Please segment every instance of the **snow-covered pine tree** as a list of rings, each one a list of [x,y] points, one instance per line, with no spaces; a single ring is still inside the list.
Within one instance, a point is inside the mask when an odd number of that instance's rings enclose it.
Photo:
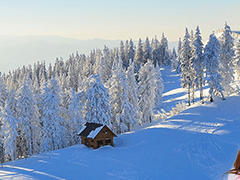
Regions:
[[[129,60],[129,45],[130,45],[128,40],[126,40],[125,43],[124,49],[125,59],[128,60]]]
[[[135,60],[136,64],[135,63],[135,68],[134,72],[137,73],[139,70],[141,65],[142,65],[144,56],[143,51],[142,42],[140,37],[139,40],[138,45],[135,56]]]
[[[133,106],[136,112],[139,112],[138,99],[138,85],[135,78],[134,69],[134,62],[132,61],[129,66],[126,73],[127,78],[128,82],[128,97],[129,101]]]
[[[42,93],[40,101],[40,105],[39,109],[41,114],[42,130],[43,135],[42,137],[41,152],[49,151],[58,149],[63,148],[65,143],[66,144],[64,136],[66,131],[66,130],[63,125],[62,127],[63,121],[63,119],[59,116],[60,112],[61,92],[61,90],[57,80],[54,78],[48,81],[48,83],[45,83]]]
[[[123,74],[124,72],[122,79],[121,86],[122,84],[122,99],[121,103],[122,105],[121,109],[122,109],[120,114],[119,114],[117,118],[120,125],[121,133],[123,132],[130,131],[134,125],[135,125],[139,122],[137,122],[138,117],[138,113],[135,109],[132,103],[130,103],[128,96],[128,91],[129,93],[128,86],[129,88],[128,83],[126,76],[124,71]],[[126,128],[127,126],[127,130]]]
[[[17,149],[16,140],[18,136],[17,127],[18,129],[17,124],[18,124],[17,119],[13,116],[10,107],[10,103],[7,99],[5,109],[3,113],[2,124],[3,125],[1,129],[0,136],[3,137],[3,147],[5,160],[4,158],[5,163],[7,161],[13,160],[12,161],[16,160],[17,156]]]
[[[223,80],[220,74],[219,73],[220,69],[219,68],[219,58],[220,44],[214,34],[211,34],[208,42],[204,49],[204,66],[206,70],[206,79],[210,87],[209,93],[210,95],[210,99],[211,103],[213,100],[213,96],[216,92],[220,93],[223,99],[224,99],[223,90],[224,90],[221,84],[222,80]]]
[[[113,71],[111,79],[109,81],[109,93],[111,100],[110,102],[112,115],[113,128],[117,133],[121,133],[131,129],[132,125],[136,124],[137,122],[137,113],[135,110],[133,105],[129,102],[128,95],[128,83],[125,72],[122,68],[121,63],[121,58],[120,60],[116,62],[116,67]]]
[[[84,78],[87,78],[91,76],[92,74],[92,67],[91,58],[89,55],[86,59],[86,60],[83,65],[83,70]]]
[[[182,79],[181,78],[182,83],[181,84],[183,88],[187,88],[188,94],[188,103],[190,107],[190,100],[191,102],[190,95],[190,89],[192,85],[191,76],[192,69],[191,64],[191,60],[190,62],[191,56],[191,51],[190,42],[189,38],[190,38],[187,27],[185,33],[185,35],[183,40],[183,44],[182,45],[180,59],[181,57],[181,63]]]
[[[113,59],[111,58],[111,54],[109,48],[106,46],[104,46],[103,53],[104,62],[101,62],[101,66],[102,70],[103,70],[104,67],[104,71],[102,71],[101,72],[102,75],[100,76],[102,76],[101,79],[104,77],[104,81],[101,83],[103,83],[107,82],[110,78],[111,76],[111,72],[113,63]]]
[[[192,55],[191,59],[193,70],[191,78],[194,84],[193,87],[193,89],[195,85],[200,91],[200,99],[202,102],[203,103],[203,67],[203,46],[201,34],[199,28],[198,26],[196,29],[195,35],[193,39],[192,46]],[[194,98],[193,99],[194,101]]]
[[[49,63],[49,65],[47,73],[47,78],[48,80],[51,79],[52,75],[53,77],[53,72],[51,63]]]
[[[93,68],[93,73],[94,75],[98,74],[98,69],[100,62],[100,58],[102,57],[102,53],[100,49],[96,49],[96,51],[94,55],[94,59],[93,57],[94,61]]]
[[[164,86],[161,71],[160,73],[160,68],[158,64],[158,62],[155,68],[155,74],[156,88],[155,105],[155,109],[160,109],[162,107],[163,103],[162,97],[164,88]]]
[[[73,88],[76,92],[77,88],[77,84],[76,86],[77,83],[74,72],[74,65],[72,64],[70,64],[68,70],[68,74],[66,78],[68,88],[70,89]],[[62,73],[63,72],[61,72],[60,77]]]
[[[107,88],[105,88],[103,84],[102,84],[98,75],[94,75],[96,76],[92,76],[88,79],[89,85],[89,87],[86,92],[85,99],[85,112],[86,112],[85,116],[85,120],[86,122],[90,122],[104,124],[111,126],[111,111],[109,103],[110,100]]]
[[[220,38],[221,38],[220,41],[221,46],[219,55],[220,69],[221,69],[220,73],[223,79],[222,84],[222,85],[225,90],[226,94],[228,94],[228,95],[233,92],[233,88],[231,87],[231,83],[233,83],[234,79],[233,63],[233,59],[235,55],[234,50],[234,39],[231,35],[231,31],[230,26],[227,25],[227,23],[225,23],[225,26],[222,34]]]
[[[139,103],[140,113],[141,125],[148,123],[153,121],[153,110],[155,103],[156,84],[155,77],[155,70],[153,65],[151,61],[149,59],[148,61],[144,66],[143,65],[139,71]]]
[[[163,32],[162,37],[160,43],[160,64],[158,65],[162,65],[162,63],[165,67],[166,66],[171,64],[170,59],[169,53],[168,50],[168,42],[167,37],[166,39]]]
[[[135,49],[134,44],[132,39],[129,40],[128,51],[128,55],[127,53],[126,57],[128,61],[127,60],[128,63],[128,67],[131,59],[133,62],[135,55]]]
[[[109,74],[106,73],[106,66],[108,66],[106,63],[106,62],[103,56],[100,58],[100,62],[98,67],[98,71],[97,75],[99,75],[101,81],[104,85],[106,83],[109,77]]]
[[[173,48],[170,59],[171,59],[172,63],[172,70],[175,71],[176,71],[178,65],[177,56],[175,49],[176,48]]]
[[[3,108],[4,110],[5,105],[5,101],[6,101],[8,93],[7,95],[7,92],[6,87],[3,83],[1,75],[1,71],[0,74],[0,112],[1,112]]]
[[[181,52],[182,44],[181,39],[180,37],[178,42],[177,57],[177,63],[176,72],[179,73],[181,72]]]
[[[152,46],[151,44],[152,48],[152,61],[154,65],[155,68],[158,62],[158,65],[160,61],[159,57],[160,57],[161,50],[160,52],[160,47],[159,43],[160,44],[157,38],[156,39],[156,35],[152,42]]]
[[[143,65],[142,63],[143,66],[146,62],[147,64],[148,59],[152,60],[152,51],[148,37],[146,37],[146,39],[143,45],[143,63],[142,61]]]
[[[7,98],[7,93],[6,86],[3,84],[1,72],[0,73],[0,129],[1,131],[1,126],[4,125],[3,122],[5,106]],[[2,163],[4,161],[4,157],[3,146],[4,148],[3,140],[4,136],[2,135],[4,135],[3,133],[0,137],[0,159]]]
[[[17,96],[17,113],[19,124],[18,123],[19,133],[19,138],[18,145],[20,148],[18,152],[18,157],[20,156],[24,156],[25,158],[32,154],[39,153],[39,146],[41,134],[41,131],[39,117],[39,112],[36,104],[36,100],[33,94],[33,88],[29,85],[31,84],[25,81],[24,82],[18,91]]]
[[[15,90],[11,89],[8,89],[8,95],[7,99],[8,101],[8,105],[11,111],[12,117],[13,115],[16,119],[18,118],[17,113],[17,107],[18,109],[17,104],[16,94]]]
[[[119,55],[122,60],[123,64],[124,65],[122,65],[124,69],[127,69],[129,63],[128,62],[126,58],[125,49],[123,41],[120,42],[119,51]]]
[[[240,79],[240,41],[239,39],[235,46],[235,55],[234,59],[235,65],[235,72],[237,76],[237,79]]]
[[[72,89],[70,103],[70,105],[68,109],[69,113],[69,118],[67,127],[69,136],[68,140],[69,142],[68,144],[69,146],[77,144],[80,141],[79,136],[76,135],[77,133],[81,128],[84,123],[84,120],[82,114],[80,103],[78,98],[74,90],[75,89]]]

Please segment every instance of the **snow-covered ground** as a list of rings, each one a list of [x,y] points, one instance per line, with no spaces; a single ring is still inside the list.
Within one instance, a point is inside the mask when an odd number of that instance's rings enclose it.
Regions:
[[[136,179],[189,180],[217,180],[221,179],[222,174],[231,168],[240,145],[240,96],[236,95],[232,95],[224,101],[217,97],[214,97],[214,103],[206,102],[203,105],[198,102],[200,98],[196,98],[196,103],[188,109],[169,119],[156,121],[148,125],[141,129],[120,135],[114,139],[115,147],[108,146],[102,147],[96,150],[90,149],[83,145],[77,145],[63,149],[41,154],[27,159],[18,160],[14,162],[5,163],[0,171],[0,179],[95,179]],[[167,112],[178,103],[182,101],[186,100],[185,92],[180,85],[180,76],[166,68],[162,71],[165,86],[164,101],[164,108]],[[203,92],[207,95],[207,87]],[[196,97],[200,93],[196,92]]]

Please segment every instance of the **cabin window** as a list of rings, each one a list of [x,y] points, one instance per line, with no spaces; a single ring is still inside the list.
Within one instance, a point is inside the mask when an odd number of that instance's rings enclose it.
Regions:
[[[85,145],[88,146],[89,146],[89,144],[88,139],[85,139]]]
[[[102,140],[98,140],[97,142],[98,146],[99,147],[103,145],[103,141]]]
[[[105,131],[105,134],[107,134],[107,131]]]
[[[111,140],[112,139],[108,138],[106,140],[106,145],[110,144],[111,146]]]

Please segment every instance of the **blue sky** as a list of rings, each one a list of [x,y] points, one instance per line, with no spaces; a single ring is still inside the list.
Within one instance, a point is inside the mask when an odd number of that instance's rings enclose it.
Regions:
[[[240,30],[239,16],[240,8],[240,0],[230,0],[226,1],[220,0],[207,0],[196,1],[184,0],[167,0],[163,1],[159,0],[131,0],[107,0],[103,1],[95,0],[84,1],[78,0],[47,0],[35,1],[25,0],[21,1],[13,0],[6,1],[0,0],[1,4],[0,9],[0,27],[1,25],[0,35],[54,35],[71,38],[80,39],[91,39],[95,38],[110,39],[120,39],[124,40],[129,38],[138,39],[139,37],[144,38],[149,35],[150,39],[156,35],[159,37],[164,32],[169,41],[175,41],[184,35],[186,26],[191,30],[195,30],[197,25],[199,25],[204,39],[207,39],[209,35],[212,31],[223,27],[226,20],[233,30]]]

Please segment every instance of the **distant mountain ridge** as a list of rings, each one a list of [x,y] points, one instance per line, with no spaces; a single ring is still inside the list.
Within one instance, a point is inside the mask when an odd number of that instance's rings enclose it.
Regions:
[[[79,54],[89,55],[92,49],[100,48],[101,50],[106,44],[109,48],[118,47],[121,40],[109,40],[101,39],[97,38],[88,40],[82,40],[67,38],[56,36],[0,36],[0,72],[6,72],[11,71],[15,69],[24,65],[33,64],[40,60],[40,62],[44,61],[48,64],[49,62],[54,63],[57,57],[62,57],[65,61],[69,56],[69,55],[78,51]],[[177,47],[177,41],[173,42],[169,42],[169,48]],[[137,41],[134,41],[134,44],[137,45]]]
[[[32,64],[38,61],[42,62],[42,61],[54,63],[57,56],[58,57],[62,57],[65,61],[69,56],[69,55],[78,51],[79,54],[86,54],[86,55],[90,54],[91,50],[97,48],[102,48],[106,45],[111,48],[119,46],[120,40],[105,40],[101,39],[81,40],[66,38],[55,36],[25,36],[19,37],[0,37],[0,71],[4,72],[8,72],[9,70],[13,70],[24,65]]]

